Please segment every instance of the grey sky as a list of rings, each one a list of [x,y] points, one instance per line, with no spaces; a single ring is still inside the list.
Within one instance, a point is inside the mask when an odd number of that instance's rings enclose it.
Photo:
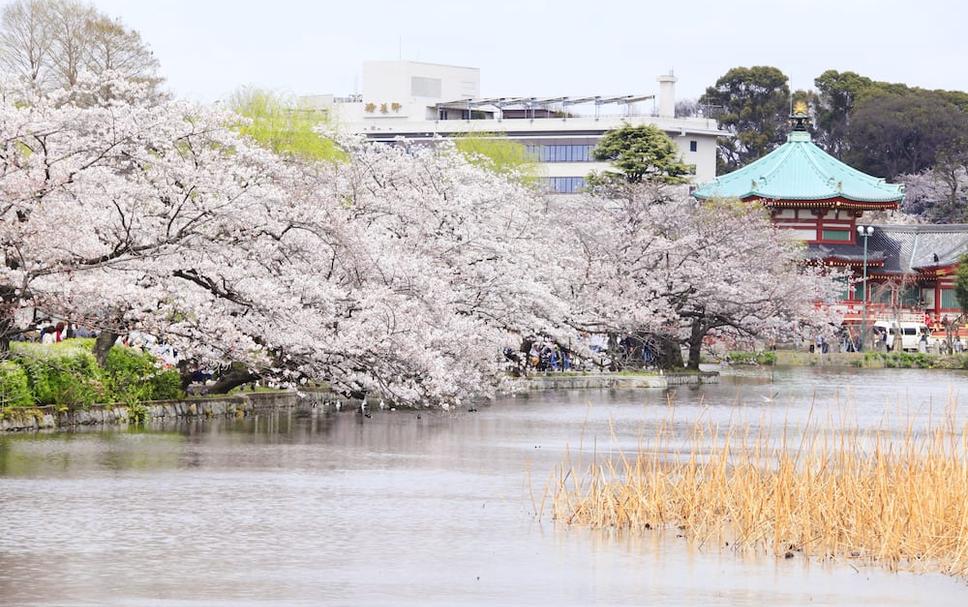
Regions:
[[[222,97],[244,83],[296,93],[352,93],[364,59],[397,59],[401,45],[405,59],[480,67],[484,95],[525,95],[650,93],[655,90],[655,75],[672,67],[679,77],[679,98],[697,96],[731,66],[773,64],[790,76],[794,88],[810,87],[814,77],[826,69],[853,70],[878,79],[928,87],[968,90],[968,2],[964,0],[800,0],[702,0],[653,2],[492,0],[488,2],[357,0],[314,2],[291,0],[94,0],[99,8],[140,31],[156,52],[171,89],[179,95],[208,101]]]

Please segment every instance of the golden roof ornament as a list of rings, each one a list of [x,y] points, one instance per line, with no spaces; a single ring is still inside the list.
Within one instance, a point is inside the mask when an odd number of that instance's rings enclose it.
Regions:
[[[808,131],[810,123],[809,109],[807,103],[804,99],[798,99],[793,104],[792,112],[790,117],[794,132],[795,131]]]

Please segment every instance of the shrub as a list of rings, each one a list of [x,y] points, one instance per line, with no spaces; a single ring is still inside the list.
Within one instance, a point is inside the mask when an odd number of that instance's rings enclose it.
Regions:
[[[172,370],[160,370],[152,354],[119,345],[111,349],[103,369],[98,366],[92,352],[94,339],[70,339],[56,344],[46,345],[19,342],[12,345],[12,362],[20,367],[25,376],[32,402],[45,405],[50,404],[75,407],[101,403],[121,402],[130,404],[152,399],[176,399],[183,396],[178,373]]]
[[[109,395],[113,402],[131,403],[159,399],[174,399],[183,396],[178,372],[170,370],[160,370],[154,357],[149,353],[128,347],[116,346],[109,351],[104,370],[104,375]]]
[[[172,400],[184,398],[185,394],[181,384],[181,377],[177,371],[169,369],[156,374],[151,380],[152,386],[152,399],[157,400]]]
[[[0,361],[0,407],[28,407],[35,403],[29,387],[27,376],[22,367],[13,361]]]
[[[18,344],[12,350],[12,359],[18,363],[26,373],[30,390],[37,404],[46,405],[50,404],[76,406],[87,406],[101,401],[105,393],[105,388],[101,380],[100,371],[92,354],[80,344],[68,342],[47,346],[32,344]]]
[[[744,351],[732,351],[727,354],[727,360],[731,363],[737,365],[755,365],[770,366],[775,365],[777,360],[776,353],[771,351],[752,352]]]

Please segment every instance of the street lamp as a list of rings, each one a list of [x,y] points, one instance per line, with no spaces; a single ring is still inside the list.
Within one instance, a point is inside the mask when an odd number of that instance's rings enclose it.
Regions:
[[[867,275],[868,257],[868,238],[874,234],[874,226],[869,226],[857,225],[857,234],[862,237],[864,242],[863,249],[863,277],[862,281],[863,289],[863,301],[861,325],[861,330],[860,351],[864,351],[866,342],[867,309],[868,295],[868,279]]]

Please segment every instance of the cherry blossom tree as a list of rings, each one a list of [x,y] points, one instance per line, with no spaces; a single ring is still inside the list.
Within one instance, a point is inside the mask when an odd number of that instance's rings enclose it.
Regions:
[[[373,396],[398,404],[451,406],[492,393],[503,378],[502,348],[517,346],[526,335],[538,335],[579,348],[579,331],[660,336],[669,344],[689,344],[691,366],[697,365],[702,338],[713,334],[766,335],[822,322],[814,302],[825,298],[827,284],[817,271],[797,266],[797,248],[778,237],[757,208],[723,204],[699,206],[674,194],[638,185],[611,199],[588,197],[552,205],[520,180],[475,166],[450,143],[377,145],[357,140],[340,140],[344,154],[335,161],[277,154],[237,131],[240,118],[220,109],[142,95],[130,79],[99,79],[48,94],[10,82],[0,87],[0,201],[0,345],[32,328],[31,309],[100,329],[97,351],[102,360],[117,335],[138,329],[176,347],[186,366],[230,366],[215,388],[221,391],[259,377],[288,384],[324,380],[341,393]]]
[[[193,270],[206,263],[220,266],[220,272],[244,271],[228,263],[228,245],[265,229],[267,203],[282,200],[282,190],[271,182],[279,162],[272,154],[247,144],[224,126],[228,116],[210,108],[178,102],[150,103],[141,95],[117,95],[140,86],[124,80],[100,80],[44,95],[12,83],[5,84],[0,112],[4,161],[0,173],[0,189],[4,203],[0,211],[0,296],[3,300],[0,345],[31,326],[18,311],[33,307],[104,328],[105,335],[130,328],[167,329],[168,336],[177,336],[185,322],[222,319],[208,328],[205,341],[189,334],[180,345],[186,349],[212,346],[221,351],[255,351],[254,345],[222,314],[209,316],[193,295],[175,285],[192,285]]]
[[[789,339],[802,332],[828,331],[840,322],[831,310],[817,303],[834,301],[838,288],[835,274],[803,263],[800,246],[772,227],[761,206],[735,201],[695,202],[680,189],[632,185],[611,191],[608,198],[587,197],[575,199],[561,215],[581,220],[570,222],[578,240],[583,279],[575,291],[578,304],[574,323],[589,332],[636,336],[650,340],[662,366],[681,366],[680,344],[688,349],[687,367],[697,370],[704,341],[710,337]]]
[[[547,288],[556,273],[545,270],[553,252],[543,245],[550,236],[540,197],[517,182],[473,166],[448,144],[424,148],[377,146],[347,141],[350,156],[345,162],[310,162],[266,151],[232,129],[239,119],[208,107],[117,92],[134,84],[123,81],[96,81],[49,95],[7,85],[0,114],[5,160],[0,182],[5,202],[0,219],[3,264],[0,276],[4,305],[0,336],[5,341],[32,327],[18,311],[36,309],[101,329],[102,356],[118,335],[136,328],[174,345],[185,360],[203,366],[236,363],[242,371],[219,385],[220,390],[259,376],[289,383],[323,379],[346,393],[376,393],[395,402],[449,405],[492,391],[501,377],[500,350],[526,332],[574,334],[563,321],[566,307]]]

